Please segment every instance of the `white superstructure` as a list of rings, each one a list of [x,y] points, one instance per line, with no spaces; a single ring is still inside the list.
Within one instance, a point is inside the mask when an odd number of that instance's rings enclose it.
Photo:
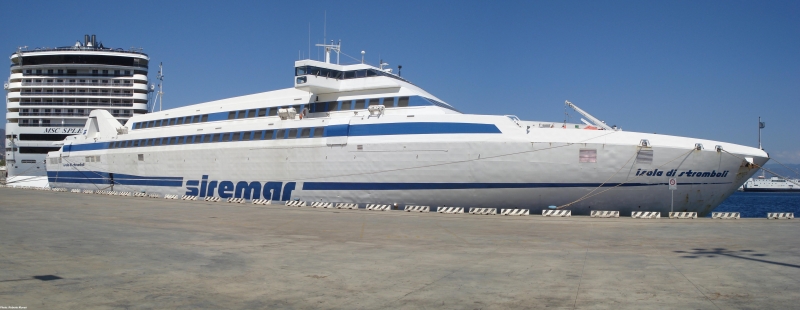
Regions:
[[[83,42],[76,42],[74,46],[55,48],[20,49],[11,55],[11,73],[5,88],[7,92],[6,133],[6,161],[8,169],[8,186],[48,186],[44,162],[47,152],[59,149],[52,142],[62,140],[67,136],[81,133],[91,110],[102,109],[121,122],[125,122],[134,115],[146,113],[148,101],[148,81],[147,77],[149,57],[140,51],[108,48],[97,42],[95,36],[86,35]]]
[[[573,214],[589,214],[590,210],[647,211],[670,211],[669,178],[678,178],[678,188],[674,194],[676,211],[695,211],[703,215],[713,210],[769,159],[767,153],[756,148],[708,140],[607,129],[589,125],[539,121],[523,121],[514,116],[462,114],[453,107],[390,71],[364,64],[340,65],[325,61],[303,60],[295,62],[294,87],[135,116],[121,125],[106,111],[92,111],[83,133],[66,139],[62,150],[48,153],[48,176],[53,187],[129,191],[204,197],[311,201],[316,202],[432,206],[531,209],[533,213],[552,205],[571,210]],[[492,103],[501,111],[503,103]]]

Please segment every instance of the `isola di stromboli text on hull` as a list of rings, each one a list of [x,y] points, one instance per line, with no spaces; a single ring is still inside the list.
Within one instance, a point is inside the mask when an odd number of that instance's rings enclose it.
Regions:
[[[296,60],[295,87],[133,116],[124,126],[103,110],[92,111],[82,134],[66,138],[61,150],[47,154],[48,179],[52,187],[130,191],[208,197],[336,202],[468,207],[526,208],[535,213],[552,205],[572,210],[573,214],[587,214],[592,210],[620,210],[623,216],[633,211],[670,211],[669,178],[677,178],[679,186],[674,193],[674,211],[695,211],[704,216],[721,203],[770,158],[758,148],[701,139],[614,130],[597,130],[596,126],[520,120],[513,116],[464,114],[415,85],[384,69],[363,64],[339,65],[328,61]]]

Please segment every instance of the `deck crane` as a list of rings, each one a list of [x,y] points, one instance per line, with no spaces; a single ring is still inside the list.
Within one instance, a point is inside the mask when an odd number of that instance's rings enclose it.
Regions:
[[[615,127],[611,127],[607,125],[603,122],[581,109],[577,106],[567,100],[565,101],[565,105],[573,109],[579,113],[584,117],[588,119],[588,121],[581,119],[581,120],[588,125],[593,125],[603,129],[603,130],[607,130],[618,131],[622,129]]]

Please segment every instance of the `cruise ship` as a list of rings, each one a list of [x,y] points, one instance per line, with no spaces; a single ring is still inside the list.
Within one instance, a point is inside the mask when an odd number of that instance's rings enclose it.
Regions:
[[[63,140],[68,136],[81,133],[91,110],[103,109],[116,120],[125,124],[132,116],[147,113],[149,91],[147,78],[149,57],[140,50],[103,47],[103,43],[98,43],[95,35],[85,35],[83,42],[77,41],[73,46],[53,48],[20,48],[10,56],[11,63],[9,81],[5,83],[7,112],[5,156],[8,171],[7,186],[48,187],[45,163],[46,153],[60,149],[52,143]]]
[[[635,211],[690,211],[705,215],[718,206],[769,159],[768,154],[759,148],[694,138],[625,131],[608,125],[566,101],[587,119],[581,124],[554,121],[526,121],[512,115],[479,115],[462,113],[455,107],[381,65],[360,63],[341,65],[331,61],[331,52],[340,52],[340,44],[326,44],[324,60],[299,60],[294,63],[293,87],[134,116],[123,124],[106,110],[93,110],[81,134],[66,138],[60,150],[48,153],[47,169],[50,185],[61,188],[124,191],[205,197],[341,203],[386,204],[400,208],[408,205],[528,209],[535,213],[550,208],[569,210],[574,214],[588,214],[593,210],[620,211],[623,216]],[[672,207],[669,179],[677,180]],[[502,111],[504,103],[496,102],[491,105]]]

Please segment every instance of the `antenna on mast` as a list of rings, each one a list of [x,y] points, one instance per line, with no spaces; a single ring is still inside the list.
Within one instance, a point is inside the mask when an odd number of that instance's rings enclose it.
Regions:
[[[156,78],[159,80],[157,96],[156,100],[158,100],[159,107],[159,111],[161,111],[163,107],[162,105],[163,97],[163,63],[159,63],[159,70]],[[150,112],[154,112],[155,108],[155,99],[153,102],[153,107]]]
[[[336,45],[332,39],[330,44],[316,44],[316,46],[325,48],[325,62],[327,63],[331,63],[330,60],[330,52],[333,51],[337,53],[337,60],[336,64],[338,65],[339,64],[339,60],[341,49],[341,39]]]
[[[762,149],[763,151],[761,140],[761,129],[765,128],[765,122],[763,122],[762,123],[761,118],[759,115],[758,124],[759,122],[758,131],[758,135],[759,149]]]

